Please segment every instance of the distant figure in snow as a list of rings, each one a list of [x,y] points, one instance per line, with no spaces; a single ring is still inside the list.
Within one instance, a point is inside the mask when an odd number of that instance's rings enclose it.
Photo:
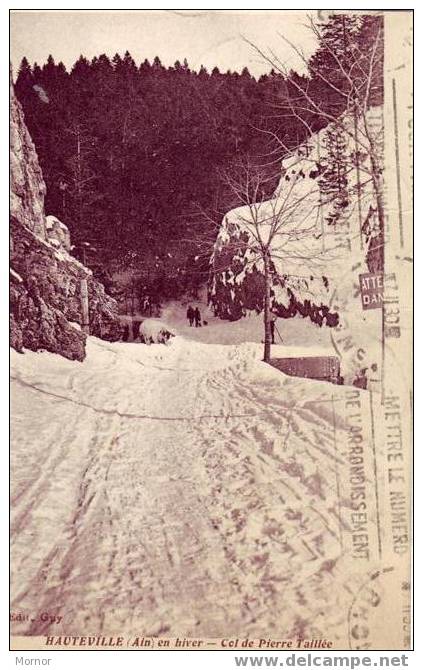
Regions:
[[[201,316],[200,311],[198,307],[196,307],[195,310],[194,314],[195,322],[195,327],[201,327]]]
[[[187,315],[186,315],[189,322],[190,327],[192,327],[194,322],[195,314],[194,310],[191,305],[189,305],[187,311]]]
[[[151,317],[152,315],[152,306],[151,302],[150,297],[145,297],[143,303],[143,312],[147,314],[148,313]]]

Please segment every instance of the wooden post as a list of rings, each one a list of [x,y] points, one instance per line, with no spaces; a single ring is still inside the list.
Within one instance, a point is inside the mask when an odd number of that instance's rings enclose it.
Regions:
[[[270,362],[271,342],[270,309],[270,283],[271,279],[270,274],[270,265],[269,250],[266,248],[264,256],[265,293],[264,298],[264,308],[263,312],[264,328],[264,355],[263,360],[268,363]]]
[[[80,286],[81,303],[82,325],[82,331],[89,335],[89,311],[88,288],[87,279],[81,279]]]

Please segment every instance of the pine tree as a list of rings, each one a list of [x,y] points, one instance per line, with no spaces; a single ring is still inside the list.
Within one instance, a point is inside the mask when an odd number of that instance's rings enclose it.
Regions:
[[[34,82],[33,73],[30,65],[25,56],[21,62],[19,69],[15,87],[16,92],[19,97],[26,95],[31,88]]]
[[[33,76],[35,81],[38,81],[41,75],[41,69],[37,62],[34,62],[32,70],[33,72]]]
[[[56,69],[56,65],[53,56],[50,54],[47,59],[47,61],[43,66],[42,68],[43,74],[47,75],[47,77],[52,77],[55,75]]]
[[[145,59],[140,65],[139,70],[141,74],[147,74],[149,73],[151,69],[151,65],[148,59]]]
[[[239,76],[222,74],[216,66],[210,74],[203,68],[196,74],[186,60],[166,69],[157,56],[152,64],[146,59],[138,68],[129,52],[110,58],[102,53],[89,61],[82,55],[68,73],[63,65],[49,58],[42,68],[23,63],[17,86],[47,184],[46,208],[49,213],[58,215],[69,227],[74,239],[92,243],[106,261],[126,258],[127,251],[137,250],[139,264],[157,250],[157,255],[179,240],[188,238],[188,218],[197,207],[202,207],[218,222],[232,204],[230,195],[221,188],[219,173],[234,161],[234,157],[257,153],[264,155],[268,149],[268,137],[255,130],[262,122],[264,100],[274,101],[282,79],[276,73],[257,83],[246,68]],[[206,260],[201,274],[189,273],[188,285],[204,278],[207,267]],[[285,124],[293,137],[303,127],[291,119]],[[195,244],[183,244],[185,257],[199,255]],[[43,89],[50,103],[43,102],[38,92]],[[166,268],[163,272],[167,283],[172,281]],[[184,268],[186,259],[181,259],[177,267]],[[205,228],[211,223],[202,221]]]
[[[329,213],[326,218],[329,225],[336,225],[342,215],[343,210],[347,208],[350,202],[350,196],[348,192],[348,186],[349,158],[347,155],[347,139],[341,122],[325,130],[325,144],[326,154],[324,162],[322,166],[323,173],[319,181],[319,187],[322,194],[322,204],[329,209]]]
[[[152,70],[156,73],[162,72],[165,68],[162,65],[160,58],[157,56],[155,56],[154,60],[153,58]]]
[[[77,231],[79,238],[87,236],[83,232],[88,226],[90,209],[92,205],[98,198],[95,187],[96,176],[92,166],[96,151],[96,140],[91,134],[89,127],[82,122],[75,121],[67,130],[69,138],[69,152],[66,162],[66,182],[68,186],[68,192],[72,199],[68,206],[74,223],[74,227]]]
[[[113,66],[115,71],[119,71],[119,69],[122,63],[122,59],[119,53],[116,53],[113,58],[112,60]]]
[[[324,105],[324,109],[328,108],[334,116],[338,116],[346,106],[344,93],[348,92],[351,86],[350,76],[351,64],[357,53],[357,38],[362,22],[361,17],[351,14],[332,14],[327,22],[319,25],[319,48],[311,58],[309,64],[309,70],[311,78],[311,84],[314,94],[318,97],[319,105]]]

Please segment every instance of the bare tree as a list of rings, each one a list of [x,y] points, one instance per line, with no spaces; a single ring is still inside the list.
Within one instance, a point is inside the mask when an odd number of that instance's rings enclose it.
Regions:
[[[261,168],[245,160],[234,172],[224,172],[223,178],[239,206],[231,211],[230,216],[226,215],[219,229],[217,239],[214,231],[214,247],[212,257],[212,273],[214,277],[233,270],[235,264],[241,264],[244,271],[254,266],[263,274],[264,282],[262,301],[264,333],[264,361],[269,362],[272,339],[271,329],[272,307],[271,303],[272,287],[281,280],[280,268],[287,264],[291,270],[285,270],[291,277],[302,278],[300,266],[307,267],[308,276],[318,267],[320,261],[328,262],[331,258],[331,250],[316,249],[314,242],[320,203],[320,189],[315,181],[311,187],[299,170],[287,180],[272,198],[268,196],[269,175]],[[296,264],[299,268],[298,273],[292,270]],[[205,254],[209,242],[204,241]],[[303,157],[298,157],[298,163],[302,163]]]
[[[357,205],[360,241],[364,222],[361,207],[361,196],[368,183],[373,185],[380,236],[380,253],[383,260],[383,223],[384,219],[382,175],[383,165],[383,123],[373,123],[368,111],[382,95],[383,45],[383,22],[379,17],[360,19],[356,33],[348,32],[340,17],[338,27],[341,41],[338,46],[327,37],[323,28],[310,19],[310,27],[318,41],[324,57],[308,60],[300,49],[284,36],[279,36],[300,58],[308,69],[309,76],[297,76],[289,70],[273,50],[265,50],[246,40],[275,71],[282,75],[280,89],[275,97],[273,115],[282,121],[287,117],[295,119],[303,128],[305,138],[311,137],[319,129],[329,125],[334,133],[347,136],[356,150],[345,156],[345,171],[351,179],[346,181],[339,172],[337,180],[344,196],[353,199]],[[324,192],[317,178],[312,187],[308,180],[306,188],[302,187],[300,172],[282,185],[273,198],[268,197],[268,172],[245,161],[238,169],[225,173],[224,180],[239,207],[231,212],[222,225],[227,234],[223,244],[221,227],[213,253],[213,272],[215,276],[228,270],[235,260],[243,259],[244,267],[260,264],[264,277],[263,314],[264,328],[264,360],[269,362],[271,341],[271,297],[272,285],[278,273],[275,268],[289,262],[290,267],[297,262],[307,268],[311,275],[321,260],[329,264],[337,250],[326,247],[324,240],[319,250],[309,243],[316,236],[318,218],[322,219],[322,207],[336,200],[333,194]],[[282,133],[266,128],[260,128],[261,132],[268,133],[274,144],[269,165],[280,166],[281,160],[292,154],[293,147],[285,143]],[[297,152],[299,162],[308,161],[308,152],[305,146],[305,153]],[[227,253],[219,254],[219,243]],[[209,240],[203,239],[207,249]],[[351,177],[355,172],[355,184]],[[316,165],[315,157],[310,161]],[[209,233],[213,237],[213,226]]]
[[[278,33],[282,41],[289,46],[306,67],[310,76],[296,76],[272,49],[262,48],[245,38],[246,42],[277,72],[283,76],[283,83],[273,106],[273,114],[282,120],[293,117],[303,126],[306,136],[311,136],[315,130],[313,124],[317,118],[323,126],[330,124],[351,137],[356,149],[348,167],[356,171],[356,193],[359,216],[360,236],[364,217],[361,211],[361,193],[364,181],[369,178],[372,182],[380,231],[384,228],[383,182],[383,123],[381,118],[377,124],[370,118],[369,111],[371,107],[381,103],[383,96],[383,18],[375,15],[360,18],[359,28],[353,35],[345,27],[346,16],[331,17],[337,22],[340,36],[339,48],[327,37],[323,26],[309,17],[309,28],[317,39],[323,58],[307,59],[302,50],[282,34]],[[261,132],[268,133],[275,145],[273,152],[276,160],[290,151],[282,134],[262,127]],[[362,159],[363,155],[369,158],[367,166]],[[346,123],[345,119],[353,119],[351,124]],[[331,104],[330,97],[338,102]]]
[[[73,203],[72,213],[78,230],[78,235],[81,235],[84,219],[92,206],[101,198],[95,187],[97,176],[90,165],[96,140],[90,133],[86,125],[78,122],[73,122],[66,130],[70,137],[70,155],[66,161],[67,172],[61,180],[59,187],[62,193],[63,215],[65,214],[66,192],[72,197]]]

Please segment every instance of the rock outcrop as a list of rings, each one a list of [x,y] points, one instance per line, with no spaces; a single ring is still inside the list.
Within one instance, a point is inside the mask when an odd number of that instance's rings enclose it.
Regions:
[[[10,127],[10,169],[11,179],[10,210],[15,219],[25,225],[38,236],[45,237],[45,227],[44,200],[46,188],[33,142],[25,124],[22,108],[11,86]]]
[[[45,185],[34,146],[25,124],[22,109],[12,90],[11,97],[11,141],[10,145],[11,185],[11,206],[10,239],[11,243],[10,320],[11,346],[19,351],[29,349],[35,351],[42,349],[76,360],[84,360],[86,335],[81,328],[83,324],[82,293],[86,285],[88,292],[89,333],[111,341],[121,339],[123,328],[117,316],[117,303],[105,293],[104,286],[94,279],[91,271],[70,255],[71,243],[68,228],[54,216],[45,216],[44,207]]]

